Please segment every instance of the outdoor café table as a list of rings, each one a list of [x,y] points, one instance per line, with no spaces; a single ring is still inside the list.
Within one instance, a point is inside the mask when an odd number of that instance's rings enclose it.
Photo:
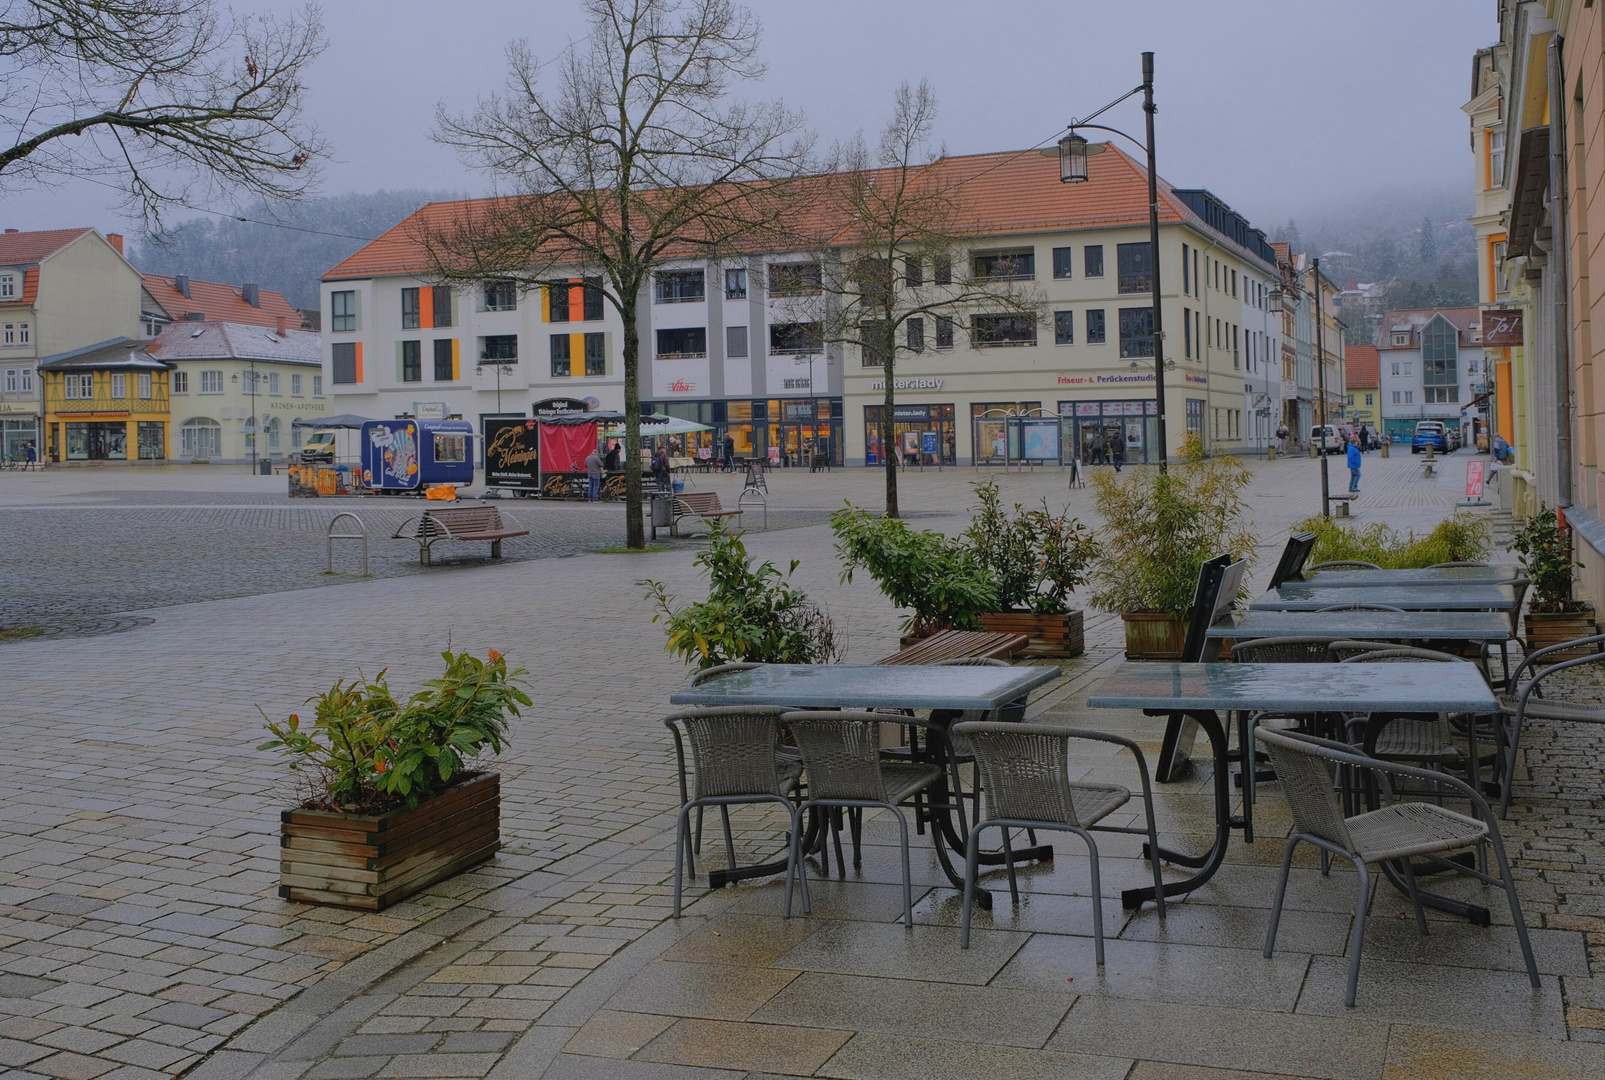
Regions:
[[[1087,702],[1091,708],[1141,709],[1148,715],[1168,715],[1162,758],[1183,738],[1190,720],[1205,730],[1213,753],[1216,836],[1212,849],[1201,857],[1161,849],[1160,856],[1176,864],[1196,868],[1194,876],[1165,884],[1166,896],[1184,894],[1205,884],[1221,866],[1232,828],[1243,828],[1247,842],[1252,842],[1251,811],[1245,802],[1243,816],[1232,815],[1229,791],[1229,748],[1221,711],[1317,713],[1341,709],[1346,711],[1485,714],[1499,710],[1496,699],[1475,664],[1258,664],[1126,662],[1103,681]],[[1122,906],[1133,910],[1155,895],[1151,887],[1125,890]],[[1433,906],[1447,906],[1438,897]]]
[[[1466,611],[1477,610],[1511,612],[1517,603],[1514,588],[1505,584],[1467,584],[1368,586],[1345,587],[1303,582],[1288,582],[1250,602],[1250,610],[1317,611],[1331,606],[1368,605],[1386,605],[1410,611]]]
[[[941,778],[929,797],[933,826],[933,843],[943,870],[956,888],[963,888],[963,876],[953,866],[943,841],[962,857],[966,840],[953,825],[947,780],[946,743],[941,724],[968,710],[994,711],[1023,698],[1032,690],[1060,677],[1058,666],[919,666],[767,664],[731,673],[672,694],[669,702],[683,706],[773,705],[793,709],[930,709],[935,724],[927,743],[934,763],[941,767]],[[722,874],[719,882],[784,872],[784,861]],[[1047,846],[1014,852],[1014,859],[1052,858]],[[977,897],[982,906],[990,908],[990,896]],[[984,859],[989,862],[1002,860],[1001,854]],[[887,715],[886,723],[896,723],[896,715]]]
[[[1331,640],[1424,641],[1505,641],[1510,633],[1510,621],[1506,615],[1495,611],[1357,611],[1255,610],[1230,616],[1207,629],[1207,638],[1243,640],[1277,637],[1325,638]]]
[[[1504,584],[1521,576],[1518,567],[1508,566],[1454,567],[1403,569],[1306,571],[1303,583],[1329,587],[1344,587],[1348,588],[1374,586]]]

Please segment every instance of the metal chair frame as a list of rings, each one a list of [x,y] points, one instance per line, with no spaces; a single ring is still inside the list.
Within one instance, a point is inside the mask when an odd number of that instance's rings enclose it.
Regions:
[[[748,670],[761,666],[755,662],[731,662],[695,671],[686,680],[685,689],[692,689],[711,679],[727,673]],[[701,854],[702,844],[705,806],[698,806],[694,836],[693,851],[697,854]],[[721,813],[726,834],[730,832],[728,807],[721,806]],[[682,803],[684,800],[684,782],[682,765]]]
[[[1503,734],[1504,755],[1500,801],[1500,815],[1504,818],[1508,813],[1521,732],[1532,697],[1545,702],[1541,686],[1542,681],[1557,672],[1605,660],[1605,651],[1554,663],[1539,671],[1539,662],[1548,655],[1589,645],[1605,647],[1605,634],[1585,637],[1535,650],[1521,661],[1507,684],[1507,691],[1519,685],[1523,671],[1532,671],[1532,676],[1520,690],[1512,710],[1507,701],[1502,702],[1502,715],[1508,718]],[[1605,723],[1605,707],[1600,707],[1597,718],[1585,715],[1549,718],[1560,722]],[[1572,706],[1586,711],[1587,706]]]

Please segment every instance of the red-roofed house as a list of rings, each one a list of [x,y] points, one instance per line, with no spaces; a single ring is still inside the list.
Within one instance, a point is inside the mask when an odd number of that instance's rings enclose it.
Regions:
[[[205,321],[257,325],[293,330],[302,329],[302,316],[280,293],[261,289],[255,284],[234,285],[193,279],[185,275],[168,276],[147,274],[143,280],[145,290],[170,316],[170,321]],[[145,329],[145,337],[157,337],[163,324],[151,319]]]
[[[737,455],[797,461],[803,448],[821,442],[838,464],[875,464],[892,453],[955,463],[1069,459],[1093,442],[1124,442],[1127,461],[1145,461],[1156,441],[1147,178],[1140,163],[1112,147],[1089,159],[1090,183],[1061,184],[1058,163],[1034,150],[947,158],[938,166],[940,186],[954,191],[974,241],[952,251],[953,276],[998,275],[1027,283],[1044,299],[1042,319],[988,323],[985,310],[966,314],[962,326],[934,316],[907,330],[925,345],[897,363],[897,409],[884,417],[882,374],[855,349],[808,344],[806,301],[766,295],[765,281],[812,259],[806,252],[759,252],[723,263],[689,252],[665,262],[639,308],[642,343],[639,394],[643,408],[701,422],[713,430],[673,440],[689,451],[734,439]],[[497,413],[525,415],[548,398],[579,399],[609,410],[623,406],[622,331],[616,313],[583,284],[592,267],[559,267],[550,283],[523,295],[511,283],[452,289],[432,286],[421,236],[488,210],[487,200],[428,204],[324,274],[322,292],[325,383],[339,410],[383,418],[434,404],[473,421]],[[1165,297],[1166,414],[1172,451],[1190,429],[1212,450],[1234,452],[1254,443],[1250,422],[1261,407],[1269,424],[1281,325],[1266,295],[1278,278],[1275,254],[1262,233],[1208,192],[1159,183],[1160,261]],[[1004,412],[1060,419],[1004,439]],[[852,222],[810,221],[807,229],[851,240]],[[1253,394],[1246,378],[1263,363],[1272,367]],[[919,268],[926,284],[941,272],[933,265]]]
[[[38,365],[51,358],[112,340],[139,337],[142,301],[140,274],[122,254],[122,237],[85,228],[24,232],[10,228],[0,234],[0,456],[19,459],[30,442],[45,456],[50,444],[49,433],[40,431],[41,404]]]
[[[1380,389],[1378,349],[1370,345],[1347,345],[1344,354],[1344,363],[1347,399],[1345,418],[1356,427],[1364,423],[1369,432],[1380,432],[1381,413],[1379,402]]]

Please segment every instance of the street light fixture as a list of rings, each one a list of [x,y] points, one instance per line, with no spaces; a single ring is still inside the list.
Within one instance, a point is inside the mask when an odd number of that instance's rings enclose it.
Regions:
[[[1167,449],[1164,374],[1167,367],[1162,354],[1163,333],[1159,252],[1157,175],[1155,159],[1154,53],[1145,51],[1142,55],[1142,84],[1084,118],[1071,120],[1067,134],[1055,146],[1041,151],[1044,156],[1056,156],[1060,159],[1061,181],[1065,183],[1081,183],[1089,180],[1087,159],[1108,148],[1105,144],[1092,144],[1077,132],[1077,128],[1104,131],[1119,136],[1144,150],[1147,159],[1151,273],[1152,331],[1154,355],[1157,457],[1160,471],[1167,471]],[[1138,93],[1143,94],[1143,109],[1146,115],[1146,139],[1141,141],[1117,129],[1088,122]]]

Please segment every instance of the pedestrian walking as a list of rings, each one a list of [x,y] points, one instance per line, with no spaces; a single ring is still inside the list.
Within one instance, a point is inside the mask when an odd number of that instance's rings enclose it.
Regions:
[[[1288,449],[1288,440],[1289,430],[1284,422],[1279,424],[1275,432],[1277,443],[1279,453],[1285,456]]]
[[[1091,464],[1096,465],[1100,465],[1105,463],[1103,434],[1099,431],[1095,431],[1092,436],[1091,445]]]
[[[1370,440],[1370,434],[1365,424],[1360,424],[1358,432],[1359,445],[1362,453],[1371,449]]]
[[[37,453],[34,443],[30,442],[24,445],[24,462],[23,466],[24,470],[34,469],[38,468]]]
[[[601,453],[598,449],[593,449],[590,454],[585,460],[588,480],[588,501],[598,501],[599,497],[603,468],[603,459]]]
[[[1124,437],[1117,435],[1112,442],[1112,462],[1116,472],[1119,473],[1125,463],[1125,456]]]
[[[651,462],[651,472],[656,482],[657,490],[666,492],[671,490],[671,468],[667,451],[661,447],[655,454]]]
[[[1359,494],[1359,488],[1362,460],[1357,438],[1351,437],[1347,451],[1347,463],[1351,476],[1349,491],[1353,494]]]
[[[727,433],[723,441],[723,462],[725,471],[734,472],[734,463],[735,441],[732,435]]]

